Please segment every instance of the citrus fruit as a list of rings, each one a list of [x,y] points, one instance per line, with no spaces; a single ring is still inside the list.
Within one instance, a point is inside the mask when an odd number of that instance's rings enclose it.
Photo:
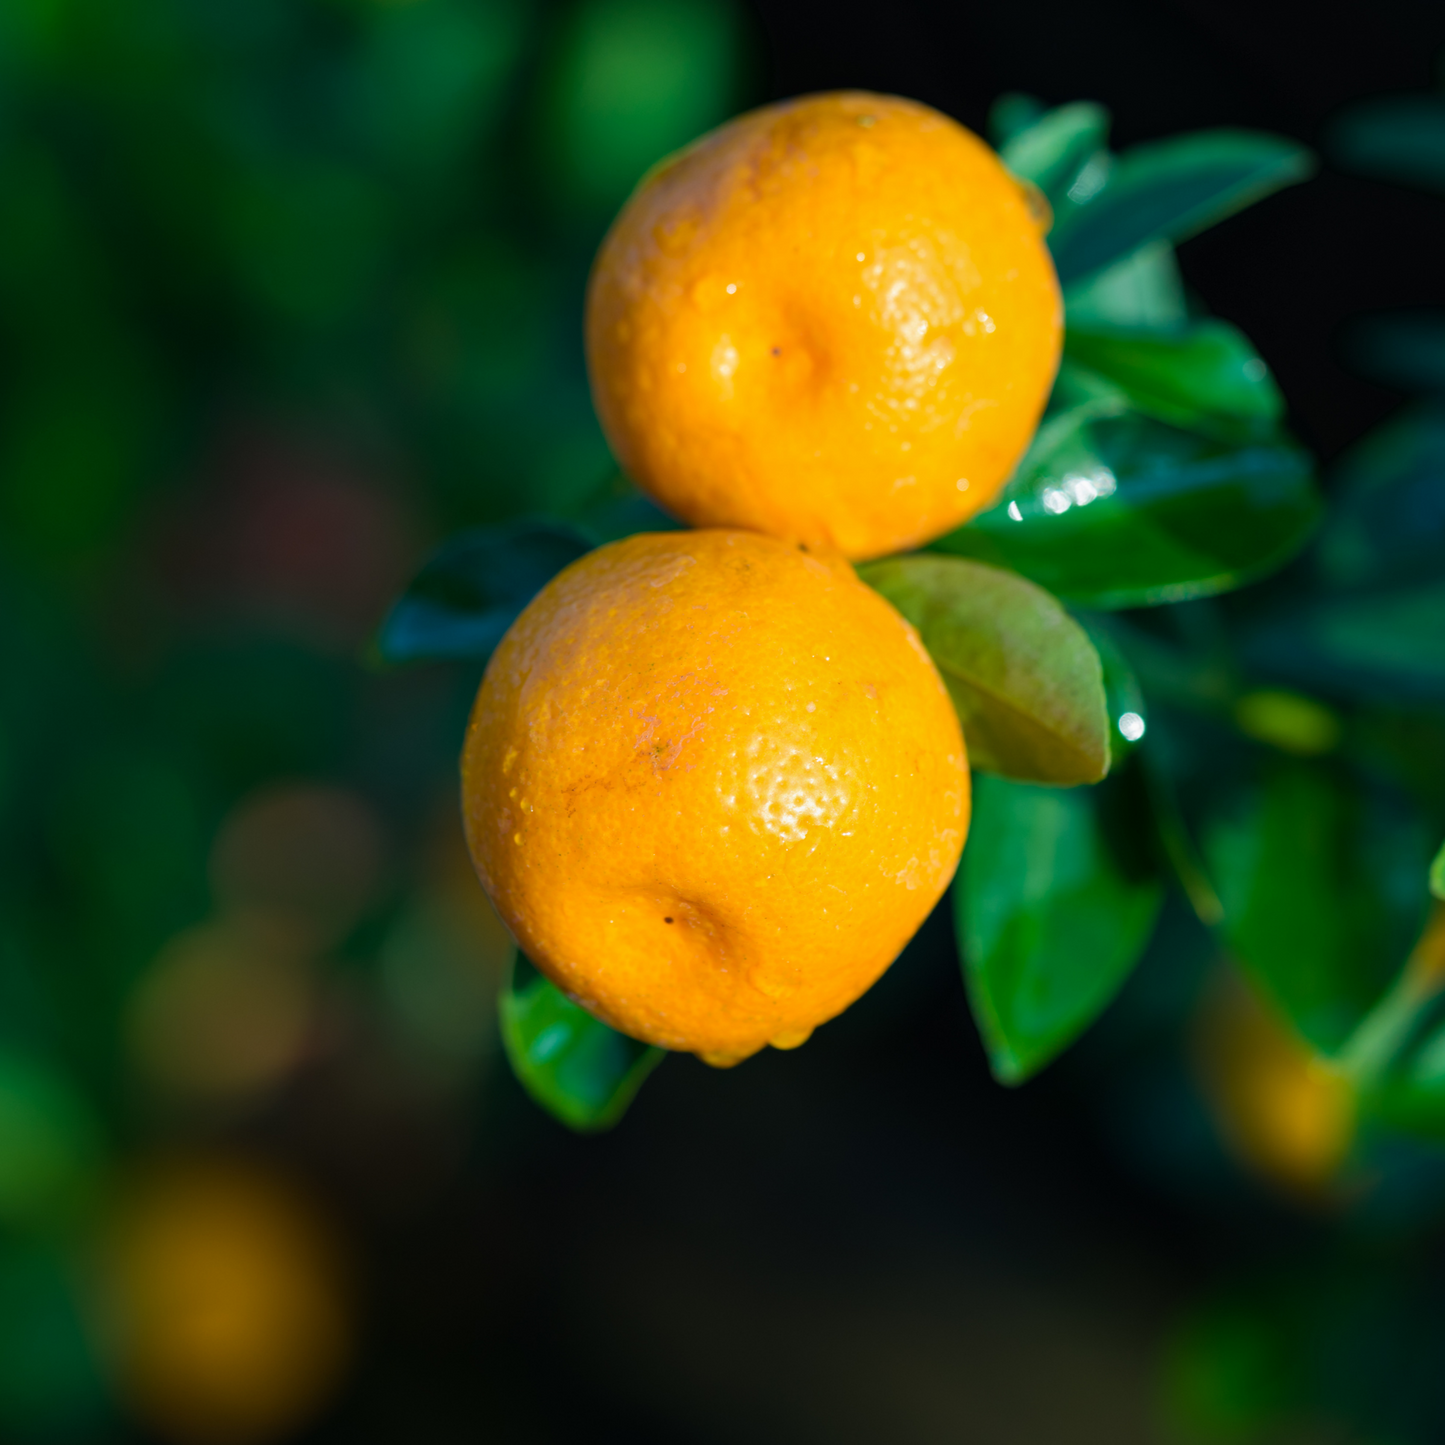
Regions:
[[[634,536],[593,551],[558,575],[525,610],[489,662],[463,751],[463,805],[469,843],[481,880],[525,953],[554,983],[606,1022],[632,1037],[730,1064],[768,1044],[790,1048],[864,992],[892,961],[944,891],[959,858],[968,820],[968,774],[961,730],[944,686],[912,627],[835,555],[822,557],[757,533],[708,530]]]
[[[745,527],[866,559],[920,544],[958,525],[993,500],[1033,435],[1054,378],[1061,344],[1061,301],[1043,234],[1043,212],[983,142],[952,120],[915,102],[853,91],[805,98],[753,111],[707,135],[645,177],[612,226],[594,265],[587,303],[587,349],[595,406],[620,465],[665,508],[691,525]]]
[[[110,1221],[103,1260],[102,1305],[120,1384],[135,1411],[163,1437],[182,1442],[261,1442],[289,1436],[339,1384],[350,1348],[351,1312],[332,1230],[285,1178],[243,1160],[220,1159],[169,1163],[135,1183]]]

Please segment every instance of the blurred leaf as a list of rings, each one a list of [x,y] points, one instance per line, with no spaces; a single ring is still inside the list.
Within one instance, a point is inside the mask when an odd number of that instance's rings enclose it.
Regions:
[[[549,141],[566,181],[582,200],[609,207],[618,204],[650,165],[724,120],[732,108],[741,68],[740,16],[727,0],[583,0],[573,12],[555,60],[547,93]]]
[[[98,1180],[102,1150],[99,1126],[86,1100],[63,1075],[37,1060],[12,1052],[0,1053],[0,1221],[12,1228],[62,1228],[86,1204]]]
[[[858,568],[860,577],[890,601],[915,626],[943,676],[963,724],[970,762],[976,767],[1026,781],[1066,785],[1098,781],[1109,769],[1109,725],[1099,658],[1086,633],[1048,593],[1012,573],[955,558],[919,555],[880,560]]]
[[[1343,734],[1339,716],[1317,700],[1281,688],[1255,689],[1239,697],[1234,706],[1234,719],[1240,730],[1247,735],[1284,751],[1303,756],[1323,755],[1334,750]]]
[[[1284,402],[1266,366],[1242,332],[1224,321],[1200,320],[1171,331],[1088,327],[1070,322],[1064,348],[1070,360],[1098,372],[1120,387],[1139,411],[1180,427],[1228,440],[1246,440],[1267,435],[1283,415]]]
[[[356,103],[362,128],[383,157],[406,176],[441,174],[455,166],[475,143],[480,132],[499,114],[522,48],[526,16],[521,0],[419,0],[407,5],[382,4],[369,7],[369,30],[358,70]]]
[[[1000,158],[1013,174],[1036,185],[1051,201],[1067,191],[1090,160],[1106,143],[1110,122],[1109,112],[1101,106],[1088,102],[1074,102],[1049,111],[1025,127],[1015,130],[1000,148]]]
[[[1067,326],[1175,327],[1184,323],[1188,316],[1183,284],[1172,244],[1156,239],[1064,289]]]
[[[1435,190],[1445,190],[1445,95],[1418,94],[1376,100],[1351,108],[1335,120],[1325,144],[1333,159],[1344,168],[1387,179],[1409,183]]]
[[[1425,901],[1420,885],[1428,858],[1417,822],[1383,800],[1346,785],[1341,774],[1325,766],[1292,761],[1272,768],[1259,788],[1216,813],[1205,835],[1206,850],[1224,907],[1224,932],[1231,949],[1262,989],[1315,1047],[1328,1052],[1338,1049],[1399,970],[1422,925]]]
[[[1236,587],[1280,567],[1301,547],[1321,512],[1309,456],[1283,437],[1238,446],[1180,430],[1133,412],[1111,415],[1108,401],[1074,407],[1046,421],[997,505],[932,545],[936,548],[1014,569],[1075,605],[1103,609],[1142,606],[1206,596]]]
[[[986,124],[987,133],[996,149],[1001,150],[1013,137],[1033,124],[1046,113],[1047,107],[1035,97],[1020,92],[1007,92],[998,96],[991,105]]]
[[[1445,578],[1381,586],[1342,596],[1308,600],[1263,618],[1240,637],[1242,659],[1252,667],[1334,695],[1388,701],[1445,701]]]
[[[8,1241],[0,1249],[0,1426],[7,1439],[18,1441],[104,1440],[112,1437],[105,1418],[109,1414],[106,1386],[85,1319],[81,1284],[71,1263],[52,1249]]]
[[[568,1127],[582,1132],[606,1130],[618,1122],[643,1082],[665,1055],[665,1051],[636,1041],[611,1029],[568,998],[518,955],[512,976],[500,999],[502,1038],[511,1069],[536,1102]]]
[[[1331,584],[1352,586],[1431,574],[1445,576],[1445,406],[1432,402],[1410,407],[1367,435],[1333,471],[1330,508],[1323,524],[1316,555],[1321,576]]]
[[[1092,273],[1155,239],[1183,240],[1289,184],[1306,179],[1315,169],[1315,160],[1304,147],[1280,137],[1257,132],[1223,129],[1199,132],[1134,147],[1117,158],[1098,180],[1098,189],[1086,192],[1076,182],[1073,206],[1059,207],[1049,240],[1061,282],[1067,284]]]
[[[1147,733],[1147,709],[1145,697],[1131,666],[1116,642],[1106,618],[1085,616],[1077,619],[1093,644],[1102,666],[1108,736],[1109,771],[1114,773],[1134,750]]]
[[[447,541],[424,567],[388,615],[377,634],[375,646],[380,659],[391,664],[425,660],[487,657],[528,603],[555,574],[590,550],[592,545],[571,526],[543,519],[530,519],[463,533]]]
[[[1431,866],[1429,877],[1430,888],[1435,897],[1445,901],[1445,844],[1442,845]]]
[[[1372,378],[1406,391],[1445,392],[1445,312],[1437,310],[1414,310],[1359,318],[1349,326],[1345,350],[1356,366]]]
[[[1162,900],[1162,890],[1143,857],[1144,837],[1121,807],[1125,793],[1114,780],[1097,788],[1066,791],[1033,787],[985,775],[977,780],[972,821],[955,903],[969,996],[996,1076],[1005,1083],[1020,1083],[1045,1065],[1082,1032],[1109,1003],[1147,946]]]

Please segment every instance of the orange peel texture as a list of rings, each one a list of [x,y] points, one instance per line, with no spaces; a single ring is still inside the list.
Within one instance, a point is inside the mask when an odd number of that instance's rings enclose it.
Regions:
[[[911,626],[837,555],[820,556],[758,533],[705,530],[634,536],[592,552],[557,576],[523,613],[489,662],[463,751],[463,805],[469,845],[481,880],[524,952],[553,982],[607,1023],[632,1036],[725,1066],[770,1044],[791,1048],[865,992],[897,955],[943,893],[956,867],[969,821],[969,776],[960,725],[940,677]]]
[[[711,133],[649,173],[622,210],[599,251],[589,287],[586,324],[589,371],[597,413],[622,468],[666,510],[693,526],[738,526],[864,559],[920,545],[960,524],[995,499],[1032,437],[1056,374],[1063,314],[1057,280],[1043,237],[1047,217],[983,142],[948,117],[914,102],[856,91],[808,97],[755,110]]]

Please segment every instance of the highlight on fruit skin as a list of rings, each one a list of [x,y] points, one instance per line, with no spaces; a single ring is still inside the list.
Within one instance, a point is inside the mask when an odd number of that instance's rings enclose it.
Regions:
[[[562,990],[621,1033],[725,1066],[769,1045],[793,1048],[872,985],[924,920],[953,875],[968,825],[969,781],[962,732],[942,680],[911,626],[837,556],[822,557],[753,532],[705,531],[637,535],[594,551],[558,575],[524,612],[492,657],[475,705],[463,754],[463,807],[471,853],[481,880],[526,956]]]
[[[859,91],[800,98],[753,111],[706,135],[646,176],[613,224],[593,267],[586,316],[588,366],[598,416],[623,469],[664,508],[691,525],[744,527],[863,559],[914,547],[952,529],[992,502],[1030,441],[1052,386],[1061,348],[1063,306],[1043,232],[1048,215],[982,141],[947,117],[916,102]]]
[[[232,1156],[167,1161],[136,1177],[118,1198],[102,1233],[96,1291],[100,1330],[121,1395],[138,1417],[163,1438],[184,1445],[258,1445],[287,1438],[321,1408],[342,1379],[351,1352],[353,1325],[342,1253],[334,1229],[290,1179],[268,1167]]]
[[[1204,1091],[1224,1143],[1244,1166],[1269,1184],[1298,1198],[1321,1198],[1329,1193],[1348,1157],[1355,1138],[1356,1102],[1353,1086],[1338,1066],[1313,1051],[1236,975],[1224,975],[1205,998],[1196,1020],[1195,1057]]]

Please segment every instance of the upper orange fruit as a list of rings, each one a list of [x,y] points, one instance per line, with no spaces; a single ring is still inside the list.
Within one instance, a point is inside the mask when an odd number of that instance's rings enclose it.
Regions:
[[[1032,437],[1055,375],[1061,344],[1061,301],[1039,211],[986,145],[952,120],[918,103],[854,91],[806,98],[753,111],[702,138],[645,177],[613,225],[596,259],[587,305],[587,348],[594,400],[607,436],[623,468],[666,509],[691,524],[740,526],[865,558],[916,546],[958,525],[993,500]]]
[[[492,657],[477,699],[463,753],[463,803],[469,843],[481,879],[524,951],[555,983],[608,1023],[637,1038],[730,1064],[770,1043],[791,1047],[862,994],[888,966],[940,897],[956,866],[968,824],[969,780],[960,725],[941,679],[910,625],[837,557],[819,558],[781,541],[744,531],[636,535],[593,552],[566,569],[531,603]]]

